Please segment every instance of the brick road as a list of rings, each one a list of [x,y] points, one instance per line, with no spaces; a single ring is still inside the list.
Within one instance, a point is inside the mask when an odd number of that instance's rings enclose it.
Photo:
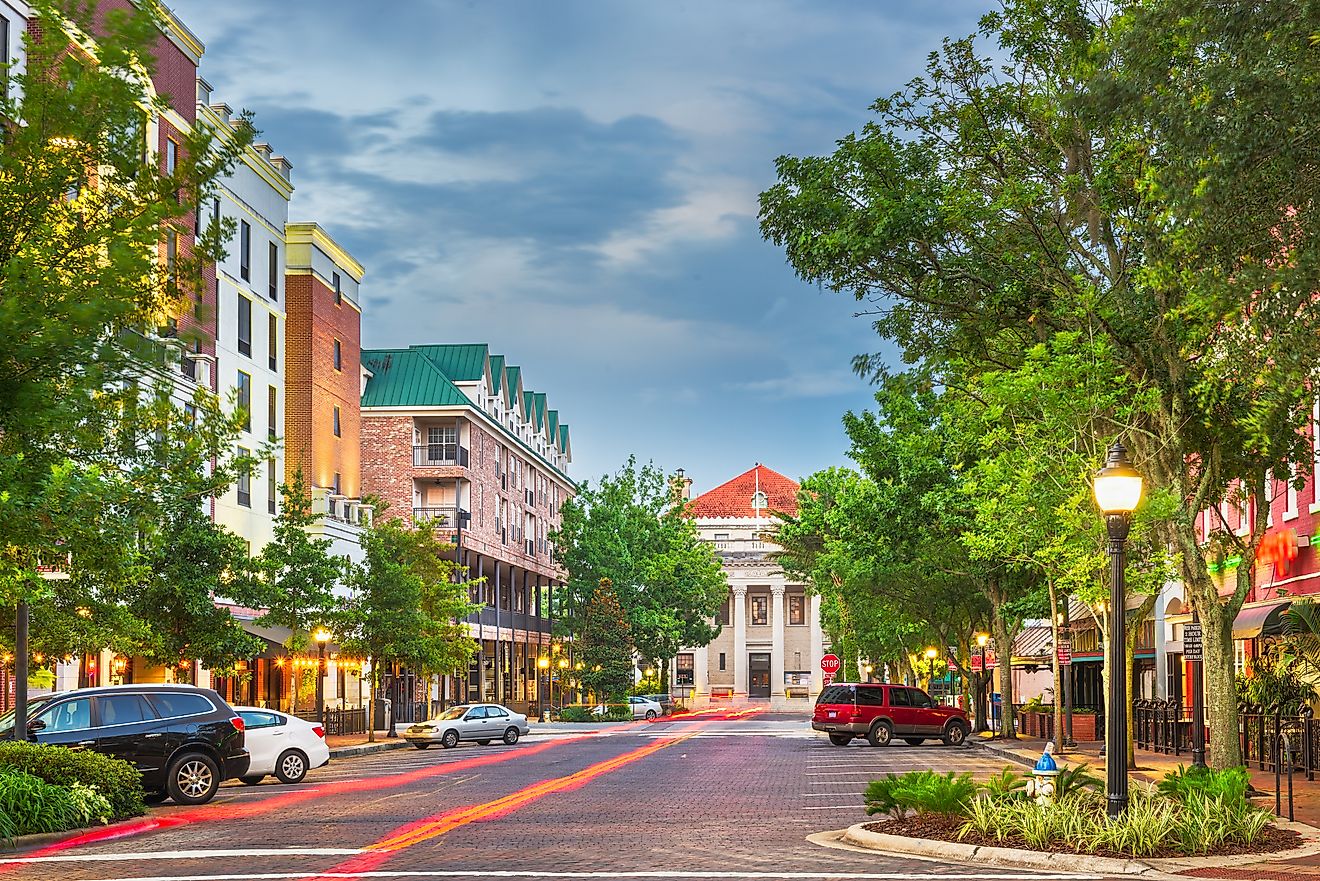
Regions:
[[[115,879],[262,881],[289,878],[403,878],[562,877],[751,878],[923,878],[945,876],[1010,880],[1022,873],[899,859],[821,847],[805,840],[812,832],[841,828],[865,818],[859,794],[872,776],[920,767],[990,773],[1003,763],[974,749],[933,746],[873,748],[857,743],[841,749],[814,735],[800,718],[759,716],[628,725],[593,735],[527,738],[515,747],[462,746],[454,750],[402,750],[344,760],[311,773],[303,785],[226,786],[216,800],[203,808],[163,807],[151,819],[165,826],[123,838],[27,854],[35,862],[4,864],[5,875],[23,881],[107,881]]]

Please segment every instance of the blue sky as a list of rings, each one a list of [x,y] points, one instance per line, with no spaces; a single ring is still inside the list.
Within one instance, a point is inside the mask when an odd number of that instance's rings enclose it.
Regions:
[[[201,66],[219,101],[255,111],[262,137],[294,164],[293,220],[318,220],[364,264],[364,345],[484,341],[522,367],[526,387],[545,392],[573,432],[575,478],[593,478],[633,453],[669,468],[684,467],[701,492],[760,462],[796,478],[846,459],[840,414],[868,406],[872,392],[848,369],[852,355],[878,346],[867,320],[852,317],[857,304],[796,280],[781,251],[761,241],[756,224],[756,195],[773,182],[777,155],[828,153],[836,139],[866,123],[868,104],[917,75],[943,37],[967,35],[992,0],[813,2],[441,2],[388,4],[389,14],[370,14],[359,0],[176,0],[175,11],[208,46]]]

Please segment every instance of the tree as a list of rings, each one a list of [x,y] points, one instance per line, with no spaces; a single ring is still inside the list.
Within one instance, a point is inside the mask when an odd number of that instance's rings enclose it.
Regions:
[[[1320,363],[1320,311],[1313,308],[1313,292],[1320,288],[1320,243],[1310,218],[1315,149],[1295,149],[1290,133],[1315,129],[1320,109],[1300,97],[1316,69],[1308,4],[1297,0],[1270,9],[1271,30],[1251,15],[1221,15],[1221,8],[1176,0],[1121,4],[1116,17],[1080,0],[1008,3],[980,23],[1002,64],[989,59],[974,38],[947,41],[907,89],[872,105],[878,120],[841,140],[832,157],[780,158],[778,183],[761,195],[762,229],[804,278],[877,303],[875,329],[898,343],[912,363],[959,364],[962,376],[1017,365],[1025,348],[1065,331],[1108,340],[1117,366],[1153,405],[1124,434],[1138,467],[1181,504],[1171,528],[1183,584],[1204,622],[1206,694],[1213,765],[1239,763],[1230,627],[1254,579],[1254,560],[1274,488],[1267,474],[1291,474],[1289,463],[1309,464],[1305,435]],[[1221,542],[1243,557],[1230,595],[1221,599],[1194,521],[1240,492],[1256,501],[1252,527],[1243,537],[1221,528]],[[882,369],[882,359],[863,355],[855,363],[864,373]]]
[[[451,670],[466,664],[477,648],[462,621],[474,608],[468,601],[468,584],[449,581],[446,576],[452,571],[443,565],[439,557],[451,547],[437,540],[429,523],[413,530],[395,518],[377,521],[362,534],[364,561],[348,568],[351,595],[332,617],[333,629],[344,651],[371,659],[371,700],[374,708],[384,670],[398,663],[409,663],[426,670]],[[368,737],[374,741],[374,729]]]
[[[565,590],[570,626],[580,629],[586,604],[597,591],[601,578],[609,578],[629,622],[633,643],[643,659],[656,665],[667,688],[669,663],[683,646],[706,645],[719,631],[711,622],[729,591],[721,565],[710,544],[702,541],[676,493],[674,481],[653,465],[638,467],[634,456],[617,472],[603,477],[594,487],[588,482],[561,508],[561,527],[552,536],[559,558],[569,575]]]
[[[633,683],[633,645],[630,625],[610,578],[601,578],[594,592],[583,606],[577,643],[583,669],[579,677],[583,685],[593,693],[597,701],[611,701],[620,699]]]

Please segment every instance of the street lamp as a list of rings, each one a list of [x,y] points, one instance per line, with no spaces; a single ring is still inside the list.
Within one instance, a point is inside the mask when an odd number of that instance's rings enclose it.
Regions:
[[[548,722],[548,712],[545,707],[542,692],[542,679],[550,665],[549,657],[543,655],[538,658],[537,665],[539,671],[538,676],[537,685],[538,703],[541,708],[541,722]]]
[[[562,657],[558,660],[560,692],[559,698],[562,712],[562,707],[565,701],[565,696],[567,688],[566,678],[568,674],[566,672],[570,665],[567,658]]]
[[[326,673],[326,646],[331,636],[330,632],[323,627],[318,627],[313,636],[318,645],[318,658],[316,687],[317,717],[318,722],[324,730],[324,681]]]
[[[1093,490],[1097,505],[1106,518],[1111,566],[1109,685],[1110,690],[1106,738],[1107,792],[1107,813],[1116,818],[1126,808],[1128,800],[1126,733],[1127,723],[1127,700],[1125,674],[1125,585],[1126,541],[1130,531],[1131,515],[1141,500],[1144,479],[1127,460],[1125,447],[1117,441],[1109,448],[1106,466],[1094,477]]]
[[[928,692],[932,688],[933,684],[935,665],[935,661],[938,656],[938,651],[934,646],[928,647],[924,650],[924,657],[926,661],[927,679],[927,688]]]
[[[978,731],[989,731],[987,687],[990,681],[987,665],[987,659],[986,650],[989,639],[989,634],[983,632],[976,634],[976,642],[980,650],[981,671],[982,681],[978,690],[977,700],[978,704]]]

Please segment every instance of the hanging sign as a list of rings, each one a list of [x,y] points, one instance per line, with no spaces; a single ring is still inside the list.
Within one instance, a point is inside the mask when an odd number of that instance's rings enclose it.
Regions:
[[[1202,627],[1200,623],[1184,623],[1182,632],[1183,642],[1183,660],[1188,661],[1203,661]]]

